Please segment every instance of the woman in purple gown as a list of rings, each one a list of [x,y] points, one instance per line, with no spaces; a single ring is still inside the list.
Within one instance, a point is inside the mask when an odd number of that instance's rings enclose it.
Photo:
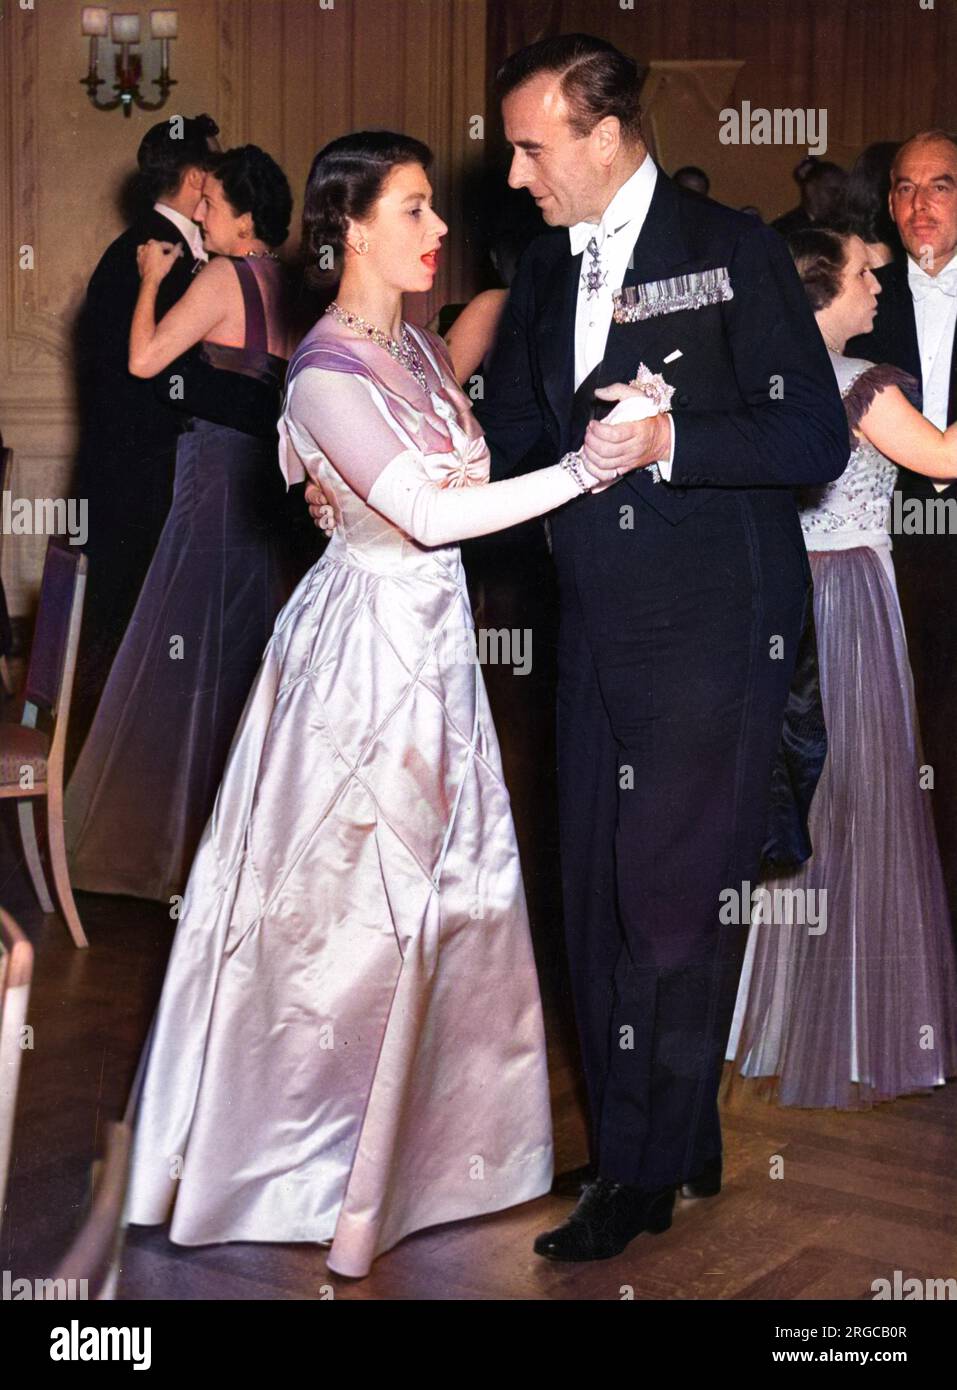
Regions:
[[[277,613],[287,595],[279,528],[284,493],[277,458],[281,383],[294,341],[288,275],[274,251],[287,238],[292,199],[284,173],[264,151],[250,145],[223,154],[207,176],[198,216],[211,257],[177,305],[157,323],[154,310],[158,285],[174,263],[175,247],[152,241],[139,249],[141,289],[131,329],[130,371],[151,378],[175,363],[168,385],[174,400],[183,386],[178,359],[196,344],[206,361],[235,383],[236,425],[222,422],[222,396],[207,403],[201,393],[190,401],[191,417],[178,445],[173,503],[134,613],[66,793],[66,814],[72,883],[80,889],[168,901],[182,891],[221,777],[230,744]]]
[[[860,238],[815,228],[792,236],[791,249],[827,346],[845,405],[852,451],[846,470],[834,483],[801,496],[801,518],[814,580],[814,606],[829,753],[808,818],[814,855],[795,875],[765,883],[753,902],[752,924],[727,1055],[747,1078],[776,1078],[769,1088],[783,1106],[860,1108],[939,1085],[957,1073],[957,981],[948,910],[930,804],[932,787],[922,755],[905,637],[894,577],[888,521],[898,462],[935,479],[957,478],[957,424],[942,433],[916,410],[917,382],[894,367],[848,358],[842,353],[849,337],[870,331],[880,287]]]

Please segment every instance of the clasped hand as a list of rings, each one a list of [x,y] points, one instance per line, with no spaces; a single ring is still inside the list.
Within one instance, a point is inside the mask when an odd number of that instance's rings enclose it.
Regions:
[[[623,474],[667,458],[670,451],[670,429],[665,414],[657,414],[645,419],[617,424],[594,420],[589,422],[581,452],[585,467],[603,482],[610,483]],[[617,402],[644,394],[631,385],[617,383],[607,387],[596,388],[594,394],[604,400]]]
[[[587,470],[608,486],[619,476],[667,457],[670,451],[670,430],[665,415],[659,414],[649,418],[615,425],[599,421],[589,422],[582,448],[582,459]],[[313,523],[328,537],[332,535],[335,524],[333,509],[327,496],[317,483],[309,481],[304,492]],[[617,402],[642,393],[630,385],[618,383],[607,387],[596,388],[595,395],[605,400]]]
[[[137,247],[137,266],[141,280],[159,282],[169,273],[174,263],[183,253],[182,243],[171,243],[151,239]]]

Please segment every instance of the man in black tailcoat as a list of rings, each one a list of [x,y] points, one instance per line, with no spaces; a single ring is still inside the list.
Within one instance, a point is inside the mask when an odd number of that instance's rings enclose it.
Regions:
[[[907,255],[875,271],[882,287],[872,332],[848,341],[846,355],[901,367],[922,383],[923,414],[942,430],[957,419],[957,138],[942,131],[926,131],[912,137],[898,150],[891,172],[890,207]],[[932,805],[952,916],[957,924],[957,739],[953,736],[957,714],[957,530],[947,514],[957,512],[957,482],[942,486],[901,466],[892,511],[893,557],[913,673],[925,762],[933,768]]]
[[[792,487],[832,481],[847,465],[848,431],[833,369],[781,238],[752,219],[677,188],[652,161],[641,138],[636,66],[607,43],[583,36],[562,36],[510,57],[498,77],[506,135],[514,150],[509,184],[528,188],[553,231],[530,245],[512,286],[480,412],[498,478],[581,449],[584,464],[610,478],[626,463],[644,464],[598,495],[583,496],[550,517],[561,596],[559,671],[559,783],[566,937],[590,1110],[593,1171],[570,1220],[536,1240],[537,1252],[553,1259],[586,1260],[613,1256],[641,1231],[667,1229],[677,1188],[704,1196],[720,1187],[721,1139],[717,1095],[748,921],[720,926],[721,891],[756,879],[768,832],[773,767],[810,602],[810,573]],[[673,414],[611,427],[595,418],[622,389],[595,397],[596,389],[630,382],[641,364],[674,387]],[[821,746],[806,752],[819,771]]]

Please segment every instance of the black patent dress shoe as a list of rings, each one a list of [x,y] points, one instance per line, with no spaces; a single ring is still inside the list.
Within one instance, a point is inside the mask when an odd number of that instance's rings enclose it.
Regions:
[[[637,1187],[618,1183],[599,1177],[586,1186],[574,1211],[562,1225],[537,1237],[534,1243],[534,1252],[551,1260],[577,1262],[611,1258],[619,1254],[640,1232],[661,1233],[671,1226],[675,1193],[674,1186],[650,1192]]]
[[[714,1196],[720,1192],[722,1183],[722,1159],[720,1155],[716,1158],[711,1160],[692,1178],[681,1184],[680,1188],[681,1196],[685,1198],[701,1198]]]

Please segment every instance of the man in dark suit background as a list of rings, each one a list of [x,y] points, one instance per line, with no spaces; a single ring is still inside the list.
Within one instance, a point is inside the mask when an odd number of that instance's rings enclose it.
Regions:
[[[957,419],[957,137],[934,130],[913,135],[898,151],[891,170],[890,208],[907,255],[875,271],[882,287],[872,332],[849,340],[845,354],[903,368],[921,381],[924,415],[942,430]],[[909,647],[925,762],[934,769],[932,804],[952,915],[957,925],[957,552],[957,536],[952,525],[912,531],[892,527],[894,565]],[[938,516],[956,510],[947,499],[957,500],[957,482],[944,485],[900,467],[892,515],[933,517],[935,508],[926,506],[939,496]]]
[[[132,612],[171,503],[177,438],[185,422],[181,403],[171,401],[168,377],[175,374],[175,363],[159,384],[132,376],[127,369],[130,327],[140,286],[136,247],[152,238],[181,246],[181,255],[161,286],[155,312],[160,319],[187,290],[193,273],[206,259],[200,229],[192,220],[202,194],[204,174],[218,148],[216,123],[206,114],[191,118],[174,117],[152,127],[142,139],[137,155],[141,191],[151,206],[107,248],[91,278],[76,330],[76,357],[80,438],[72,491],[87,504],[89,573],[70,729],[70,764],[79,751]]]
[[[626,462],[645,464],[599,495],[583,496],[549,518],[561,595],[558,748],[563,890],[567,944],[590,1111],[593,1178],[567,1223],[537,1239],[536,1251],[552,1259],[587,1260],[612,1256],[641,1231],[668,1227],[677,1188],[707,1196],[721,1187],[721,1139],[717,1094],[744,944],[748,904],[736,926],[721,925],[721,892],[756,879],[769,825],[772,772],[810,598],[810,570],[791,487],[829,482],[841,473],[849,456],[846,420],[826,351],[781,238],[751,218],[679,189],[653,164],[641,137],[636,65],[604,41],[573,35],[543,41],[509,59],[498,76],[506,135],[514,151],[509,183],[529,190],[554,232],[530,245],[513,283],[479,413],[492,453],[493,477],[502,477],[582,449],[585,463],[611,479]],[[617,426],[602,425],[594,391],[633,379],[641,363],[674,386],[674,414]]]

